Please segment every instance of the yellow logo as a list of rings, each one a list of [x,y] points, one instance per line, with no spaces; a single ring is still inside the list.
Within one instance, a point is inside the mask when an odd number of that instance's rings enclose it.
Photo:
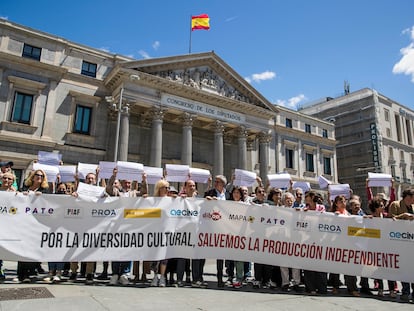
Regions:
[[[124,218],[160,218],[161,216],[161,209],[159,208],[139,208],[137,209],[124,209]]]
[[[375,238],[379,239],[381,236],[381,230],[377,229],[368,228],[352,227],[348,227],[348,235],[350,236],[354,236],[371,238]]]

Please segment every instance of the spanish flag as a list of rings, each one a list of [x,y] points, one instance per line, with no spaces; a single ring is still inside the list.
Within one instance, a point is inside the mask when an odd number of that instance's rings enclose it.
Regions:
[[[210,29],[209,20],[209,16],[206,14],[202,14],[197,16],[192,16],[191,28],[192,32],[194,30],[200,30],[200,29],[204,30],[208,30]]]

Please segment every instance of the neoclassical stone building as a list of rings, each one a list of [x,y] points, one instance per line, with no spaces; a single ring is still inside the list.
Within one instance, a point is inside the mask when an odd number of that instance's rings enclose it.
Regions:
[[[273,105],[218,56],[212,52],[139,60],[106,52],[69,41],[65,39],[0,19],[0,159],[13,161],[17,172],[24,176],[28,166],[36,157],[39,150],[62,153],[64,163],[71,164],[118,160],[138,162],[148,166],[163,167],[165,163],[187,164],[193,167],[208,169],[214,174],[224,174],[230,178],[233,169],[237,168],[255,171],[265,180],[267,174],[288,171],[295,180],[307,180],[317,189],[317,179],[320,174],[336,183],[336,156],[334,128],[331,123],[284,108]]]

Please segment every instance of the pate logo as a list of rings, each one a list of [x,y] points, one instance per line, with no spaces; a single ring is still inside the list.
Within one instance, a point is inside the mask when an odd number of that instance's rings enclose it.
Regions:
[[[83,216],[83,209],[79,208],[66,208],[65,211],[64,217],[67,218],[82,218]]]
[[[161,209],[159,208],[140,208],[136,209],[124,209],[124,218],[130,219],[133,218],[161,218]]]
[[[349,226],[348,229],[348,236],[353,236],[371,238],[381,238],[381,230],[379,229],[365,228],[357,227],[353,227]]]
[[[240,221],[252,223],[254,222],[255,218],[254,216],[250,216],[234,214],[230,214],[229,216],[229,220],[236,221]]]
[[[295,225],[294,230],[301,231],[310,231],[311,227],[311,226],[310,222],[306,221],[297,221]]]
[[[272,218],[265,217],[261,217],[260,220],[261,223],[267,225],[273,225],[280,226],[284,226],[286,222],[285,221],[284,219]]]
[[[340,234],[342,231],[341,227],[339,225],[329,224],[324,224],[320,223],[318,226],[319,231],[322,232],[331,233],[335,233]]]
[[[221,219],[222,217],[220,212],[218,211],[214,211],[214,209],[211,213],[207,212],[206,212],[201,216],[206,219],[210,219],[214,221],[217,221]]]
[[[414,242],[414,232],[399,232],[391,231],[389,234],[389,236],[390,240],[394,240],[407,242]]]
[[[25,209],[25,213],[27,214],[43,216],[49,216],[53,214],[54,213],[54,209],[52,208],[39,208],[33,207],[35,208],[30,207],[26,207]]]
[[[199,211],[197,210],[191,210],[187,208],[185,209],[171,209],[169,213],[170,216],[173,217],[198,217],[199,215]]]
[[[92,209],[91,212],[91,216],[94,217],[113,217],[117,216],[117,213],[115,209]]]
[[[17,214],[18,208],[16,207],[10,207],[4,206],[0,206],[0,214],[9,214],[13,215]]]

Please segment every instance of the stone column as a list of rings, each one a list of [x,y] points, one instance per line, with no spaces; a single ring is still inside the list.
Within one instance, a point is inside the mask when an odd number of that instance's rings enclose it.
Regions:
[[[240,169],[247,170],[247,132],[245,127],[244,126],[240,126],[237,130],[238,151],[238,168]]]
[[[263,182],[263,184],[266,184],[268,171],[269,163],[269,144],[272,137],[272,136],[267,133],[262,132],[258,134],[259,142],[259,154],[260,172],[259,174]]]
[[[214,175],[224,174],[224,142],[223,138],[224,126],[222,122],[217,120],[214,123],[214,162],[213,175],[216,176]]]
[[[57,82],[53,80],[51,80],[47,97],[47,102],[46,100],[43,122],[42,134],[42,138],[48,138],[50,139],[53,135],[53,124],[54,124],[53,120],[55,116],[55,112],[56,92]]]
[[[129,105],[124,103],[120,112],[121,113],[120,124],[119,148],[119,161],[127,161],[128,159],[129,137]]]
[[[187,112],[183,114],[181,119],[183,123],[182,132],[182,139],[181,160],[181,164],[185,165],[189,165],[191,168],[192,162],[192,127],[194,119],[194,115],[191,114]]]
[[[164,113],[163,109],[156,108],[151,111],[152,115],[151,139],[150,160],[150,166],[157,167],[161,167],[162,161],[162,128]]]

